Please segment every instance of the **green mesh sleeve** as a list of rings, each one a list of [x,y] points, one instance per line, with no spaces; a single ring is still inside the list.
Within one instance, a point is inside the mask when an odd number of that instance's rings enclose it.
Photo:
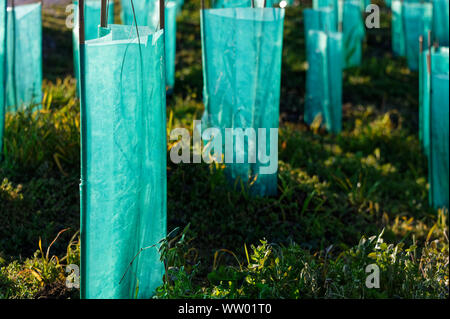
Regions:
[[[431,81],[428,63],[430,52],[429,50],[424,50],[420,56],[419,67],[419,137],[422,143],[424,151],[427,157],[429,157],[430,151],[430,102],[431,87],[430,85]],[[431,47],[431,64],[432,72],[437,74],[444,73],[448,73],[449,67],[449,49],[445,47],[441,47],[437,50]]]
[[[174,1],[167,1],[165,9],[165,46],[166,68],[166,84],[169,88],[173,88],[175,84],[175,69],[176,47],[176,25],[177,3]]]
[[[0,160],[1,160],[3,149],[3,140],[5,120],[5,116],[6,110],[5,105],[6,91],[5,86],[6,88],[6,16],[7,0],[0,0],[0,80],[2,87],[0,91]]]
[[[430,180],[430,199],[432,206],[436,208],[449,207],[449,89],[449,73],[432,73],[431,83],[432,87],[431,100],[430,125],[430,158],[429,162]]]
[[[405,2],[403,5],[403,20],[405,32],[405,43],[406,55],[409,68],[414,71],[418,71],[419,57],[419,37],[423,35],[424,43],[428,43],[428,31],[432,29],[432,10],[433,8],[431,3],[413,3]]]
[[[392,50],[395,55],[402,57],[406,56],[405,39],[405,31],[403,23],[403,9],[401,0],[392,0],[391,5],[392,16],[391,25],[391,30]]]
[[[324,125],[330,132],[337,133],[341,132],[342,112],[342,34],[337,32],[331,33],[315,30],[310,30],[307,35],[308,39],[307,43],[306,52],[308,67],[306,78],[305,112],[304,119],[309,125],[313,122],[320,116]]]
[[[343,4],[343,20],[342,24],[343,40],[343,51],[344,49],[343,57],[344,67],[351,67],[360,66],[362,59],[362,44],[365,34],[365,28],[359,2],[357,1],[345,1]]]
[[[313,9],[317,9],[325,7],[329,7],[333,10],[334,18],[335,22],[338,24],[342,22],[342,13],[339,11],[342,10],[342,6],[339,5],[339,0],[313,0],[312,5],[313,3]]]
[[[202,38],[204,93],[205,112],[203,116],[203,122],[209,127],[215,127],[223,130],[227,128],[267,128],[278,128],[281,73],[281,63],[283,36],[284,9],[268,8],[263,9],[241,8],[230,8],[226,9],[207,9],[202,12]],[[259,162],[253,163],[248,163],[248,144],[234,150],[234,155],[243,153],[246,162],[242,163],[227,164],[226,172],[233,184],[238,179],[251,185],[251,193],[257,195],[274,195],[277,190],[277,174],[259,174],[261,166],[267,166]],[[270,151],[269,139],[266,137],[266,153]]]
[[[157,244],[166,235],[166,123],[164,41],[163,31],[154,32],[147,27],[139,27],[139,38],[134,26],[111,25],[106,29],[100,29],[102,37],[88,41],[79,48],[84,51],[80,60],[82,144],[81,195],[81,288],[82,298],[149,298],[161,283],[164,270],[159,257]]]
[[[166,86],[170,89],[174,87],[175,81],[175,67],[176,45],[176,22],[177,6],[176,1],[165,1],[165,48],[166,70]],[[138,26],[146,26],[155,31],[159,26],[159,0],[133,0],[134,10],[136,19]],[[133,25],[135,24],[133,12],[130,0],[122,0],[122,20],[125,25]]]
[[[441,46],[449,46],[449,0],[432,0],[433,10],[433,34],[435,38]]]
[[[23,107],[34,106],[40,107],[42,96],[42,34],[41,3],[35,3],[31,4],[15,6],[14,8],[8,7],[7,12],[7,74],[6,97],[6,111],[12,111],[17,110]]]
[[[98,29],[100,24],[101,8],[101,0],[85,0],[85,36],[86,40],[96,39],[98,35]],[[74,27],[72,31],[73,46],[74,68],[74,72],[77,84],[77,94],[79,91],[79,85],[78,87],[79,79],[79,38],[78,29],[79,31],[78,22],[78,1],[74,1]],[[114,24],[114,2],[110,1],[108,4],[108,24]]]

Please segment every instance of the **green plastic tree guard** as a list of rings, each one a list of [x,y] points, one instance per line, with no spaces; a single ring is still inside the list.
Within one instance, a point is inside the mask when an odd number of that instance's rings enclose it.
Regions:
[[[335,11],[330,7],[320,7],[317,9],[303,9],[306,44],[307,59],[309,67],[307,72],[306,87],[305,112],[304,118],[306,123],[311,124],[318,115],[322,116],[326,128],[333,132],[339,132],[341,127],[340,122],[340,116],[336,120],[334,110],[343,107],[340,101],[342,93],[342,36],[335,34],[337,27]],[[329,52],[335,55],[332,59],[335,63],[338,56],[341,60],[336,64],[332,65],[328,63]],[[336,38],[339,38],[339,49],[333,51]],[[331,102],[331,92],[335,98],[335,91],[340,91],[339,99],[334,98]],[[334,75],[341,79],[334,83],[330,80]],[[323,31],[326,33],[321,33],[316,31]]]
[[[416,71],[418,70],[419,58],[419,37],[423,35],[424,43],[428,43],[428,31],[432,29],[432,21],[433,7],[431,3],[411,3],[405,2],[403,5],[403,20],[405,32],[405,41],[406,55],[409,69]]]
[[[174,1],[165,1],[165,33],[166,75],[166,85],[170,91],[174,87],[175,81],[175,67],[176,45],[176,5],[174,5]],[[134,9],[138,26],[147,26],[152,30],[156,30],[159,26],[159,0],[133,0]],[[122,20],[125,25],[135,25],[133,12],[130,0],[122,0]]]
[[[449,46],[449,0],[432,0],[433,10],[433,32],[434,38],[438,41],[441,46]]]
[[[275,0],[255,0],[254,2],[255,8],[271,8],[279,1]]]
[[[167,1],[165,9],[165,43],[166,65],[166,84],[169,89],[173,89],[175,82],[175,69],[176,47],[176,23],[177,3],[174,1]]]
[[[425,50],[420,54],[419,67],[419,136],[428,159],[429,170],[430,198],[430,204],[436,208],[444,206],[448,207],[448,102],[449,47],[443,47],[435,48],[433,47],[429,50]],[[442,77],[447,79],[447,87],[443,87]]]
[[[7,0],[0,0],[0,80],[2,87],[0,91],[0,160],[1,160],[3,148],[3,140],[5,121],[6,110],[5,106],[6,98],[6,89],[5,91],[6,83],[6,16]]]
[[[176,0],[177,4],[177,14],[178,16],[181,12],[182,8],[184,4],[184,0]]]
[[[210,7],[219,9],[220,8],[247,8],[251,7],[251,0],[213,0]]]
[[[154,32],[147,27],[139,27],[138,37],[135,26],[111,25],[100,30],[101,37],[80,44],[81,148],[81,254],[81,298],[150,298],[162,281],[164,267],[160,260],[157,244],[166,234],[166,120],[164,50],[164,34],[162,30]]]
[[[323,7],[332,7],[334,11],[335,10],[338,9],[338,4],[339,0],[314,0],[312,1],[313,9],[317,9]]]
[[[344,1],[343,6],[343,25],[342,29],[343,35],[343,51],[344,49],[343,59],[345,68],[349,67],[360,66],[362,59],[362,44],[365,34],[365,28],[359,1]]]
[[[308,68],[306,76],[305,120],[309,125],[316,120],[317,116],[321,117],[325,127],[331,132],[338,133],[341,131],[342,121],[342,34],[335,32],[326,32],[315,30],[310,30],[307,35],[308,38],[306,52],[308,64]]]
[[[360,2],[361,12],[365,12],[365,10],[367,7],[368,6],[371,4],[371,0],[359,0]]]
[[[213,0],[210,7],[219,9],[220,8],[250,8],[252,5],[252,0]],[[265,6],[266,8],[270,8],[274,6],[275,4],[279,2],[280,1],[272,0],[254,0],[254,4],[255,8],[261,8]]]
[[[133,2],[129,0],[121,0],[122,11],[121,14],[123,24],[128,25],[134,25],[136,17],[137,25],[139,26],[148,26],[152,30],[157,30],[159,25],[159,0],[133,0]],[[133,16],[133,10],[132,3],[134,8],[135,17]]]
[[[337,24],[335,19],[336,17],[332,8],[330,7],[321,7],[317,9],[303,9],[304,25],[304,30],[307,43],[308,39],[307,35],[310,30],[317,30],[327,32],[337,32]]]
[[[444,207],[449,208],[449,74],[447,68],[447,73],[432,74],[431,81],[432,92],[431,97],[430,132],[431,136],[430,141],[430,158],[429,162],[430,180],[430,197],[431,205],[436,208],[440,208]]]
[[[101,10],[101,0],[85,0],[85,39],[88,40],[96,39],[98,36],[100,22]],[[79,37],[78,30],[79,32],[78,21],[78,1],[74,1],[74,26],[72,34],[73,44],[74,68],[75,77],[77,82],[77,93],[79,90],[78,84],[79,82]],[[108,24],[114,24],[114,3],[112,0],[108,2]]]
[[[338,133],[342,130],[342,96],[343,56],[343,40],[342,33],[330,33],[327,34],[328,38],[328,49],[327,54],[328,70],[329,92],[330,99],[329,110],[324,109],[325,121],[327,129],[331,132]]]
[[[419,53],[419,59],[419,140],[421,141],[424,152],[428,158],[429,152],[429,117],[430,79],[430,75],[428,67],[428,57],[431,51],[433,54],[435,50],[433,48],[430,50],[425,50]],[[427,134],[424,132],[427,131]]]
[[[41,3],[35,3],[7,8],[7,73],[6,96],[6,111],[15,111],[28,106],[35,106],[40,107],[42,99],[42,34]]]
[[[340,14],[340,10],[343,8],[339,6],[339,0],[313,0],[312,5],[313,3],[313,9],[317,9],[327,7],[331,8],[332,11],[334,15],[334,20],[336,24],[336,31],[338,28],[338,26],[341,21],[342,23],[342,14]]]
[[[391,31],[392,49],[393,53],[397,56],[402,57],[406,56],[406,50],[405,46],[406,42],[405,35],[405,30],[403,22],[403,8],[401,0],[392,0],[391,5],[392,16],[391,27]]]
[[[98,38],[99,29],[101,13],[101,0],[84,0],[85,4],[85,9],[84,13],[85,19],[85,39],[90,40]],[[74,1],[74,24],[73,33],[74,37],[76,36],[77,41],[74,46],[79,46],[78,39],[78,1]],[[114,2],[111,0],[107,2],[107,24],[114,24]]]
[[[203,126],[217,128],[222,131],[222,139],[226,136],[223,132],[227,128],[236,129],[241,128],[266,129],[266,155],[278,151],[270,148],[269,137],[270,128],[278,129],[281,71],[282,45],[283,41],[284,9],[274,8],[229,8],[225,9],[210,9],[202,10],[201,19],[202,32],[204,95],[205,111],[203,117]],[[261,163],[258,156],[255,164],[248,160],[249,150],[248,142],[244,142],[234,149],[233,159],[239,154],[244,154],[244,163],[226,164],[226,173],[233,184],[239,180],[250,187],[250,193],[254,195],[274,195],[277,191],[277,173],[269,174],[261,174],[261,168],[269,165]]]
[[[294,5],[294,0],[266,0],[266,8],[275,7],[273,6],[277,5],[281,7],[282,3],[280,2],[284,1],[285,3],[285,7],[290,7]],[[262,0],[258,0],[260,1]]]
[[[431,64],[432,72],[437,74],[448,73],[449,69],[449,47],[441,47],[437,50],[432,47],[431,50],[431,56],[429,59],[429,50],[424,50],[420,56],[419,67],[419,137],[422,143],[424,149],[424,153],[429,157],[430,151],[430,98],[431,90],[430,84],[431,82],[428,62],[431,58]]]

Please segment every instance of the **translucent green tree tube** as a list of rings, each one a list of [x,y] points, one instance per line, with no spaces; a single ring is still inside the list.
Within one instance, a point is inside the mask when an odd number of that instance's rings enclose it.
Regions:
[[[111,25],[100,30],[100,38],[80,43],[80,70],[82,173],[80,189],[81,193],[81,238],[82,242],[81,271],[81,292],[83,298],[149,298],[161,283],[164,270],[158,252],[158,243],[166,234],[166,121],[164,49],[164,34],[162,30],[154,31],[146,27],[125,26],[121,25]]]
[[[429,162],[430,180],[430,200],[433,207],[438,208],[444,207],[449,208],[449,88],[449,72],[445,73],[432,73],[431,84],[432,88],[431,93],[430,132],[431,137],[430,142],[430,158]]]
[[[419,37],[423,35],[424,43],[428,43],[428,33],[432,28],[432,20],[433,8],[431,3],[411,3],[405,2],[403,5],[403,20],[405,31],[405,43],[406,55],[409,68],[414,71],[418,71],[419,57]]]
[[[313,122],[320,116],[324,125],[330,132],[337,133],[341,132],[342,120],[342,34],[336,32],[332,33],[328,33],[316,30],[310,30],[307,35],[308,38],[306,51],[308,64],[306,80],[305,113],[304,119],[309,125]]]
[[[428,158],[429,157],[430,151],[430,105],[431,83],[431,78],[430,70],[436,74],[448,73],[449,67],[449,51],[448,47],[441,47],[436,50],[433,46],[430,50],[424,50],[420,56],[419,67],[419,136],[423,146],[424,152]],[[431,61],[431,66],[427,64]]]
[[[166,68],[166,84],[169,90],[173,88],[175,84],[175,67],[176,45],[176,18],[177,6],[174,5],[175,1],[165,1],[165,15],[166,19],[165,24],[165,40]],[[135,16],[138,26],[148,26],[152,30],[156,30],[159,25],[159,0],[133,0]],[[122,0],[122,20],[125,25],[134,25],[135,23],[133,12],[130,0]]]
[[[325,109],[325,123],[328,130],[336,134],[341,132],[342,128],[342,95],[343,59],[343,46],[342,33],[334,32],[329,32],[327,35],[327,55],[328,67],[329,99],[329,111]]]
[[[177,14],[178,16],[181,12],[182,8],[184,4],[184,0],[176,0],[177,6]]]
[[[101,10],[101,0],[85,0],[85,36],[86,40],[96,39],[98,36]],[[79,78],[79,36],[78,32],[79,28],[78,21],[78,1],[74,1],[74,26],[72,34],[73,44],[74,68],[75,77],[77,81],[77,92],[79,92],[79,86],[78,88]],[[108,24],[114,24],[114,3],[112,0],[108,2]]]
[[[441,46],[449,46],[449,0],[432,0],[433,10],[433,33],[435,40],[437,40]]]
[[[0,161],[2,157],[3,147],[3,138],[5,126],[5,121],[6,109],[5,105],[6,99],[6,49],[6,33],[7,27],[6,22],[6,18],[7,0],[0,0],[0,81],[2,88],[0,91]]]
[[[428,65],[428,57],[431,51],[434,53],[434,49],[429,50],[423,50],[419,54],[419,140],[421,141],[424,151],[427,156],[429,155],[429,117],[430,79],[430,75]],[[423,39],[422,41],[422,47],[423,45]],[[427,131],[427,134],[424,132]]]
[[[173,88],[175,84],[175,69],[176,47],[176,25],[177,3],[174,1],[166,1],[165,14],[166,17],[165,22],[165,43],[166,65],[166,84],[169,89]]]
[[[336,17],[332,8],[330,7],[321,7],[317,9],[303,9],[304,25],[304,31],[306,36],[310,30],[316,30],[328,32],[337,32],[337,23],[335,19]],[[306,41],[309,39],[306,37]]]
[[[225,135],[224,129],[266,129],[266,154],[277,153],[277,149],[272,148],[268,139],[270,129],[278,129],[279,108],[284,15],[284,9],[270,8],[261,9],[243,8],[232,8],[228,9],[203,9],[201,14],[204,92],[205,112],[203,116],[204,126],[217,128],[221,131],[223,140]],[[248,155],[255,155],[249,148],[248,142],[233,149],[233,158],[243,153],[244,163],[226,163],[226,172],[232,183],[240,180],[245,185],[250,186],[250,192],[255,195],[274,195],[277,190],[277,164],[274,172],[267,174],[262,174],[262,168],[268,166],[258,159],[253,164],[248,159]]]
[[[252,0],[212,0],[211,3],[211,8],[248,8],[252,7]],[[278,4],[282,1],[276,0],[254,0],[253,3],[255,8],[271,8],[276,4]],[[290,6],[293,4],[293,0],[289,0],[285,3]]]
[[[213,0],[211,3],[211,7],[214,8],[250,8],[251,6],[251,0]]]
[[[406,56],[406,50],[405,45],[406,41],[405,36],[405,29],[403,23],[403,8],[401,0],[392,0],[391,4],[392,18],[391,24],[392,42],[392,50],[395,55],[402,57]]]
[[[138,26],[148,26],[152,30],[157,30],[159,23],[159,0],[133,0],[134,11],[135,15],[133,13],[133,8],[130,0],[121,0],[122,11],[121,12],[121,16],[123,24],[128,25],[133,25],[135,22],[135,18]]]
[[[362,44],[365,34],[365,28],[360,7],[360,3],[357,1],[344,1],[343,6],[343,22],[342,26],[343,38],[343,51],[344,49],[343,59],[345,68],[349,67],[360,66],[362,59]]]
[[[42,34],[41,3],[32,3],[34,4],[21,5],[7,8],[7,73],[6,96],[6,111],[14,111],[24,107],[35,106],[40,107],[42,99]]]
[[[368,6],[371,4],[371,0],[358,0],[360,1],[361,11],[361,12],[365,12],[365,10],[367,7]]]
[[[332,11],[334,15],[334,20],[336,23],[336,30],[338,30],[338,26],[342,21],[342,13],[340,13],[340,10],[342,10],[342,6],[339,5],[339,0],[313,0],[312,5],[313,3],[313,9],[317,9],[327,7],[331,8]],[[333,30],[328,30],[331,31]]]

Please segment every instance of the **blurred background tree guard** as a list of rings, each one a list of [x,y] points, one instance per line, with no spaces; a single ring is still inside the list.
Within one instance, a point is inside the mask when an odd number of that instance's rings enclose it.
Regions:
[[[448,47],[449,43],[449,0],[434,0],[430,1],[408,0],[392,0],[391,4],[392,18],[392,49],[395,55],[407,58],[408,66],[412,71],[419,71],[419,37],[422,37],[424,47],[429,43],[434,44],[435,41],[439,46]]]
[[[0,81],[2,88],[0,91],[0,158],[1,160],[3,149],[3,139],[5,120],[5,116],[6,110],[5,106],[6,90],[6,49],[7,51],[6,42],[6,20],[7,10],[6,12],[7,4],[7,0],[0,0]]]
[[[304,31],[306,36],[310,30],[317,30],[327,32],[337,32],[338,28],[337,27],[337,22],[335,12],[331,7],[323,7],[316,9],[303,9],[304,27]],[[304,37],[306,42],[308,41],[308,37]]]
[[[361,10],[360,2],[351,0],[352,1],[344,1],[343,6],[342,31],[343,33],[343,48],[344,52],[343,56],[345,68],[350,67],[360,66],[362,59],[362,45],[365,35],[365,27]]]
[[[332,29],[322,30],[325,31],[337,31],[342,22],[342,5],[340,5],[340,1],[336,0],[314,0],[312,1],[313,9],[328,8],[332,11],[334,16],[334,20],[336,24],[336,26]],[[305,17],[305,11],[303,11],[304,15]],[[305,34],[307,34],[306,32],[305,30]]]
[[[85,9],[84,13],[85,21],[85,39],[88,40],[96,39],[98,37],[99,27],[99,19],[101,12],[101,0],[85,0]],[[80,80],[79,67],[79,40],[78,7],[78,1],[74,1],[74,26],[72,34],[73,44],[74,68],[75,77],[77,82],[77,93],[79,89],[78,84]],[[108,1],[107,20],[109,25],[114,23],[114,1]]]
[[[342,34],[337,32],[325,32],[317,30],[310,30],[307,35],[306,48],[308,67],[306,78],[305,115],[305,121],[310,125],[316,121],[323,123],[327,130],[334,133],[340,133],[342,126]]]
[[[166,84],[169,90],[173,89],[175,84],[175,68],[176,46],[176,22],[177,10],[178,6],[176,1],[166,1],[165,10],[165,50],[166,72]]]
[[[273,7],[278,4],[281,7],[283,0],[227,0],[211,0],[210,3],[211,8],[217,8],[215,9],[226,8],[249,8],[253,6],[256,8],[269,8]],[[285,6],[292,6],[295,0],[285,0],[284,3]]]
[[[156,30],[159,25],[159,0],[133,0],[134,12],[130,0],[121,0],[122,10],[122,22],[126,25],[135,25],[137,21],[137,26],[148,26],[152,30]],[[165,1],[165,33],[166,79],[166,84],[169,89],[173,89],[175,82],[175,63],[176,41],[176,12],[179,10],[183,3],[182,1]]]
[[[420,53],[419,68],[419,133],[424,151],[428,158],[429,180],[429,190],[430,204],[435,208],[448,207],[449,203],[449,96],[448,89],[449,67],[449,51],[448,47],[443,47],[431,46],[429,42],[428,47]],[[421,38],[421,49],[423,49],[423,38]]]
[[[449,72],[449,51],[448,47],[441,47],[437,48],[431,45],[430,48],[422,51],[419,62],[419,136],[425,153],[428,157],[430,154],[430,103],[431,85],[430,70],[437,74],[444,74]]]
[[[251,7],[252,3],[252,0],[211,0],[211,8],[217,8],[215,9],[226,8],[247,8]]]
[[[431,74],[431,109],[430,120],[431,126],[430,131],[431,135],[430,146],[430,159],[429,163],[430,177],[430,197],[432,206],[436,208],[449,207],[449,89],[449,76],[448,72],[445,74]]]
[[[449,47],[449,0],[432,0],[433,10],[433,35],[440,45]]]
[[[343,52],[342,33],[337,32],[336,10],[331,7],[321,7],[318,9],[303,9],[306,50],[306,54],[308,65],[306,77],[305,113],[304,118],[306,123],[310,125],[316,120],[323,123],[326,128],[330,131],[336,133],[340,132],[341,128],[342,108],[342,82]]]
[[[166,182],[166,117],[164,51],[164,32],[145,26],[110,25],[101,29],[99,38],[84,42],[80,36],[80,74],[82,163],[81,172],[81,298],[149,298],[162,282],[164,267],[159,257],[158,243],[166,234],[166,203],[167,199]]]
[[[405,39],[405,29],[403,23],[403,13],[402,0],[392,0],[391,5],[392,17],[391,24],[392,46],[392,50],[395,55],[401,57],[406,56]]]
[[[41,2],[31,4],[10,6],[7,11],[7,74],[6,97],[6,111],[12,111],[17,110],[23,107],[36,106],[40,107],[42,96],[42,35]]]
[[[251,128],[255,129],[266,128],[266,154],[270,153],[269,136],[269,128],[278,128],[279,112],[284,13],[284,9],[267,8],[263,9],[241,8],[231,8],[227,9],[202,9],[201,19],[203,58],[204,99],[205,109],[203,120],[204,126],[218,128],[222,130],[226,128]],[[243,153],[245,162],[239,163],[227,164],[226,173],[233,184],[239,181],[249,186],[252,194],[261,195],[274,195],[277,190],[277,174],[259,174],[261,166],[267,166],[258,161],[249,164],[248,157],[256,154],[248,154],[249,143],[245,143],[242,148],[235,150],[234,157],[239,153]]]
[[[403,15],[403,22],[405,31],[405,46],[407,59],[409,68],[414,71],[418,71],[419,53],[419,37],[422,36],[425,43],[428,43],[428,31],[432,29],[432,18],[433,8],[431,3],[412,3],[404,2],[402,11]]]

